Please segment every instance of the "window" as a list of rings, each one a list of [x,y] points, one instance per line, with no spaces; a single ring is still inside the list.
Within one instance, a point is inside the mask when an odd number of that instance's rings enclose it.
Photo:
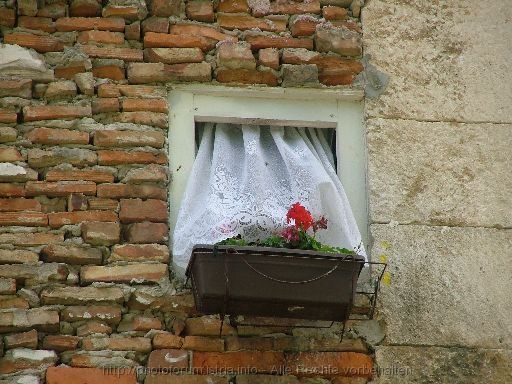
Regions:
[[[172,178],[170,190],[170,225],[172,234],[175,225],[181,199],[195,158],[196,138],[195,126],[197,122],[313,127],[321,129],[326,128],[336,129],[336,144],[337,170],[350,203],[364,243],[367,245],[368,222],[367,215],[365,137],[362,120],[362,92],[347,90],[300,89],[235,88],[211,86],[184,86],[173,89],[170,93],[170,126],[169,133],[170,167]]]

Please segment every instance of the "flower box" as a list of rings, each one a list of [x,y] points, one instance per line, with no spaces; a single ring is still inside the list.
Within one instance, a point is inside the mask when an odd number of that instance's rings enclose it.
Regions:
[[[359,274],[365,262],[364,257],[353,254],[333,254],[304,250],[263,247],[223,245],[195,245],[186,273],[191,280],[197,310],[204,314],[242,315],[295,318],[316,320],[345,321],[348,317],[354,300],[355,288]]]

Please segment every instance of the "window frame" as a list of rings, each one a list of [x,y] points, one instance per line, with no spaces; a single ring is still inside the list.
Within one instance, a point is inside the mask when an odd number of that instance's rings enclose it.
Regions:
[[[267,88],[259,87],[240,88],[210,85],[185,85],[173,87],[169,93],[169,129],[168,133],[169,165],[171,176],[169,192],[169,225],[170,233],[169,240],[171,244],[179,207],[195,157],[195,122],[211,122],[238,123],[266,125],[302,126],[317,128],[336,128],[336,152],[338,163],[338,175],[344,187],[363,240],[364,245],[368,250],[369,232],[366,136],[363,117],[363,91],[350,89]]]

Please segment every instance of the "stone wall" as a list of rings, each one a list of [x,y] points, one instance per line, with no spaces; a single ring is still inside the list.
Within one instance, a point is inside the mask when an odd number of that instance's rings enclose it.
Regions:
[[[512,273],[512,231],[511,197],[512,91],[512,76],[508,62],[512,52],[512,12],[505,2],[483,3],[476,1],[399,1],[372,0],[363,8],[364,52],[372,57],[371,62],[375,69],[389,75],[389,84],[380,97],[366,100],[366,117],[368,137],[371,232],[373,239],[372,256],[388,259],[391,276],[381,293],[380,314],[387,327],[386,338],[376,350],[376,362],[382,371],[394,366],[411,367],[412,375],[382,375],[377,383],[508,383],[512,381],[510,365],[512,358],[512,301],[507,289]]]
[[[239,85],[332,87],[350,85],[359,81],[361,50],[360,1],[333,0],[289,2],[231,0],[219,1],[133,0],[129,1],[65,0],[0,1],[0,192],[0,383],[8,383],[192,383],[314,383],[353,384],[366,383],[371,375],[373,350],[359,334],[380,334],[374,331],[366,332],[357,321],[349,324],[345,338],[340,344],[340,323],[328,329],[304,327],[326,324],[271,321],[263,328],[228,321],[219,337],[220,319],[195,313],[191,293],[176,290],[169,267],[167,200],[170,175],[167,170],[168,87],[178,81]]]

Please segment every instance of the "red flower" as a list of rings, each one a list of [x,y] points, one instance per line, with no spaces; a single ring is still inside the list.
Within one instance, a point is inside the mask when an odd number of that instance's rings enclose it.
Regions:
[[[313,218],[310,212],[303,206],[297,202],[292,205],[288,211],[286,217],[288,223],[293,221],[296,228],[302,229],[305,231],[309,229],[313,224]]]
[[[284,238],[289,243],[294,243],[299,241],[300,240],[299,233],[297,228],[293,226],[290,226],[286,228],[280,233],[280,236]]]
[[[319,219],[313,223],[313,230],[316,234],[317,229],[327,229],[327,218],[326,220],[325,216],[321,216],[320,219]]]

